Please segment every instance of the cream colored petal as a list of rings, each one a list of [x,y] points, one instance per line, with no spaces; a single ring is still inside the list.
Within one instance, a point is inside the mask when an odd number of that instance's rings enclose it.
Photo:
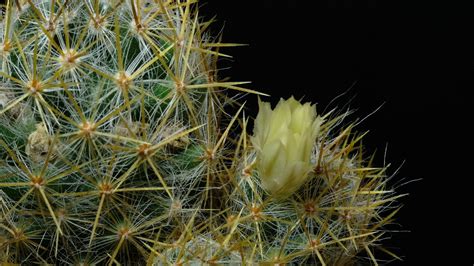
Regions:
[[[291,121],[291,111],[288,105],[283,104],[280,102],[277,106],[273,112],[270,122],[270,127],[271,135],[273,136],[277,136],[279,131],[280,132],[286,132]]]
[[[307,177],[308,174],[311,169],[311,165],[306,162],[295,162],[292,166],[291,171],[291,175],[293,178],[289,180],[288,185],[289,187],[293,187],[297,189],[306,181]]]
[[[279,153],[281,153],[281,149],[282,145],[280,141],[277,140],[264,146],[260,155],[260,165],[266,169],[270,169],[273,168],[274,163]]]
[[[266,180],[267,180],[270,179],[279,184],[281,184],[285,183],[285,179],[288,175],[287,161],[287,157],[285,153],[283,145],[279,145],[279,147],[278,151],[275,155],[272,160],[268,160],[266,165],[265,166],[264,172],[266,173]]]
[[[295,111],[294,110],[301,107],[301,103],[294,98],[294,96],[291,96],[287,101],[286,99],[286,104],[290,107],[291,111]],[[280,100],[283,101],[283,99]]]

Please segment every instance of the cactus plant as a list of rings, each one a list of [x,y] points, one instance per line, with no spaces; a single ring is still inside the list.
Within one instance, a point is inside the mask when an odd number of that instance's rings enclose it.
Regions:
[[[206,30],[213,21],[203,21],[199,15],[196,0],[80,0],[9,0],[3,7],[0,48],[0,263],[93,265],[97,264],[120,265],[297,263],[352,264],[367,258],[377,265],[375,249],[397,257],[381,245],[386,229],[399,209],[396,200],[401,197],[388,184],[387,166],[377,167],[364,155],[361,141],[364,135],[355,132],[355,123],[344,123],[349,113],[337,111],[318,115],[314,105],[301,103],[293,98],[282,102],[274,109],[262,102],[252,137],[240,94],[267,96],[263,93],[243,87],[247,82],[226,81],[218,75],[218,59],[227,56],[220,48],[237,45],[222,43]],[[235,113],[228,114],[229,106]]]

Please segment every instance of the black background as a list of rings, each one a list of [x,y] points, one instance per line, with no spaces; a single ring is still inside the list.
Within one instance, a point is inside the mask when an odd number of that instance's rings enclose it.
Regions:
[[[217,33],[224,26],[224,42],[246,43],[250,46],[225,50],[234,56],[233,62],[223,61],[221,67],[232,66],[232,69],[221,72],[221,76],[230,76],[233,80],[254,81],[250,87],[272,94],[272,98],[266,100],[275,103],[282,97],[287,98],[293,95],[317,103],[319,111],[328,106],[332,99],[351,88],[345,95],[336,101],[338,107],[350,102],[350,107],[358,110],[353,118],[364,117],[383,104],[382,108],[359,126],[360,131],[371,130],[365,141],[368,155],[376,150],[381,159],[388,144],[388,161],[392,163],[392,171],[405,162],[395,181],[423,179],[401,187],[398,191],[411,194],[401,202],[404,206],[398,217],[398,225],[391,229],[410,231],[396,234],[384,243],[405,260],[390,265],[458,265],[461,260],[472,262],[472,222],[472,163],[471,145],[473,134],[470,129],[473,100],[469,93],[474,87],[474,43],[471,39],[474,33],[474,7],[448,1],[441,3],[434,1],[322,0],[318,1],[276,0],[202,0],[200,4],[202,14],[209,18],[216,14],[218,21],[213,30]],[[251,114],[256,115],[256,97],[247,97]]]

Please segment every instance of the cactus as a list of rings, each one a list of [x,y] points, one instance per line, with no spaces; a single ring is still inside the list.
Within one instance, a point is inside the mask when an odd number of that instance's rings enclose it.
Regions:
[[[317,115],[314,107],[291,99],[291,116],[268,125],[272,110],[268,104],[261,104],[262,109],[255,122],[255,135],[251,136],[240,95],[267,95],[244,87],[247,82],[234,82],[218,77],[218,58],[229,57],[220,48],[238,45],[222,43],[206,30],[212,22],[200,19],[196,0],[77,0],[9,0],[3,7],[0,48],[0,262],[17,264],[132,265],[197,264],[315,263],[325,265],[353,264],[367,259],[377,264],[375,249],[398,258],[381,244],[398,209],[397,199],[401,197],[388,184],[387,166],[377,167],[365,156],[361,141],[364,135],[355,132],[356,123],[345,123],[349,113],[337,111]],[[293,129],[280,136],[279,126],[289,126]],[[285,177],[278,171],[286,160]],[[283,99],[277,108],[287,108]]]

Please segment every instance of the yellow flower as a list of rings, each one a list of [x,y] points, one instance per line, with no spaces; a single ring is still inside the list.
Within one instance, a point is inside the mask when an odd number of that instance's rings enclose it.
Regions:
[[[292,194],[306,181],[307,177],[313,166],[311,162],[311,154],[313,146],[323,120],[322,118],[316,115],[316,110],[315,106],[308,103],[302,104],[293,97],[287,100],[281,99],[273,111],[269,103],[263,102],[259,100],[259,112],[255,120],[254,135],[251,139],[252,143],[257,151],[257,166],[262,183],[263,188],[276,197],[284,198]]]

